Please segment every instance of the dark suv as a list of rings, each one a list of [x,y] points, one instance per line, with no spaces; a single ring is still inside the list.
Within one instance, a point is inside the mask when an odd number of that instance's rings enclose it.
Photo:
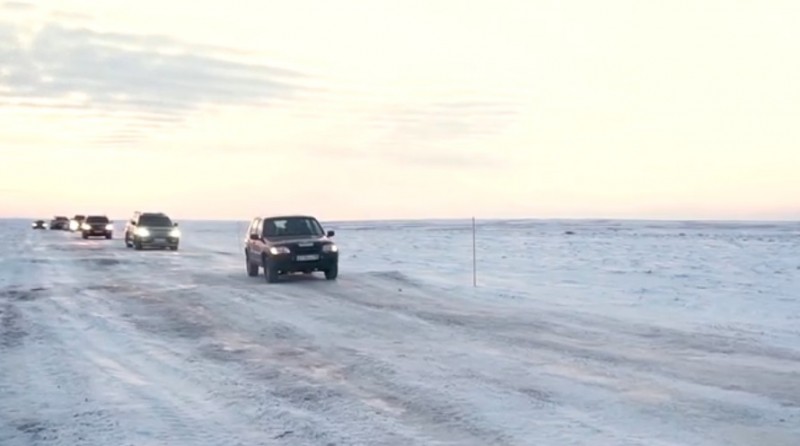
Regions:
[[[69,230],[73,232],[81,231],[82,227],[83,224],[85,220],[85,216],[84,215],[76,214],[69,222]]]
[[[81,226],[81,234],[83,239],[87,239],[91,236],[103,236],[107,239],[111,239],[113,235],[113,225],[107,216],[101,215],[91,215],[86,217]]]
[[[173,222],[166,214],[159,212],[136,212],[126,226],[124,235],[126,247],[133,247],[138,250],[149,247],[165,249],[177,250],[179,246],[181,234],[179,229],[177,228],[178,224]]]
[[[69,230],[69,219],[65,216],[56,216],[51,221],[49,226],[51,230]]]
[[[325,233],[319,221],[315,217],[297,215],[293,216],[257,217],[251,221],[245,243],[245,255],[246,269],[249,276],[253,277],[259,275],[259,268],[263,268],[266,282],[275,283],[281,275],[297,272],[309,274],[318,271],[323,271],[327,280],[335,280],[338,275],[338,247],[329,239],[335,235],[333,230]]]

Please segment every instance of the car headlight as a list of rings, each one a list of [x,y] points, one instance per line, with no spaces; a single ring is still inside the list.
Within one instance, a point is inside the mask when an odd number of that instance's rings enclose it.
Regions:
[[[110,224],[110,223],[105,226],[105,228],[108,232],[109,231],[113,230],[113,224]]]
[[[338,252],[338,246],[334,244],[330,243],[331,244],[326,244],[322,246],[322,251],[328,253],[333,253]]]
[[[179,238],[181,235],[181,233],[179,229],[175,228],[176,229],[172,229],[169,235],[174,238]]]
[[[69,228],[72,230],[77,230],[79,226],[77,221],[73,221],[75,220],[69,222]]]
[[[274,246],[269,249],[269,252],[273,255],[285,254],[289,254],[290,252],[289,248],[282,246]]]
[[[151,234],[150,233],[148,229],[143,227],[140,227],[135,229],[135,235],[142,237],[147,237]]]
[[[91,229],[90,225],[89,225],[85,223],[81,225],[81,229],[85,230],[89,230]]]

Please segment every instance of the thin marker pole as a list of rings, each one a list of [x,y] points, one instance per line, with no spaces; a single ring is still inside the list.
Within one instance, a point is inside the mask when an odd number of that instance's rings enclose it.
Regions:
[[[474,216],[472,219],[472,237],[473,247],[472,245],[473,251],[473,286],[477,288],[477,271],[476,248],[476,221]]]

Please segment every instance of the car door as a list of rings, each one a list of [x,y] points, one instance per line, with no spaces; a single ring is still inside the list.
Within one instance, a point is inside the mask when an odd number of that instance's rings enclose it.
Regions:
[[[263,247],[259,246],[260,239],[254,239],[253,236],[260,235],[261,218],[256,218],[252,221],[248,230],[247,241],[246,241],[248,249],[247,250],[249,257],[250,261],[255,262],[260,261],[261,252]]]
[[[252,219],[247,228],[243,241],[244,246],[246,255],[249,256],[252,249],[252,244],[253,246],[251,235],[253,232],[257,219]]]
[[[133,233],[135,229],[136,218],[136,214],[135,214],[126,222],[125,231],[125,237],[128,239],[132,239]]]

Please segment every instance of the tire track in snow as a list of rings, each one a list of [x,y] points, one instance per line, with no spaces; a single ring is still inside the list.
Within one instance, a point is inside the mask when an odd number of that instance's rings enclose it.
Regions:
[[[753,432],[760,432],[775,445],[791,438],[792,430],[766,418],[785,412],[787,423],[799,420],[789,411],[780,412],[773,400],[729,391],[715,391],[695,382],[699,372],[679,361],[691,352],[705,354],[702,341],[695,348],[685,344],[691,333],[652,333],[617,321],[553,311],[530,312],[532,308],[494,305],[458,295],[394,273],[343,274],[339,283],[299,278],[273,287],[246,276],[235,260],[206,253],[138,253],[111,245],[79,242],[51,257],[51,286],[73,291],[22,308],[23,321],[37,308],[42,326],[33,339],[49,340],[38,350],[25,350],[38,369],[26,388],[33,393],[31,405],[48,401],[48,380],[66,382],[65,398],[89,394],[90,402],[69,414],[84,413],[86,426],[68,420],[66,403],[37,418],[15,417],[28,439],[59,434],[50,444],[69,444],[81,434],[90,445],[171,440],[169,444],[234,444],[247,438],[254,444],[570,444],[581,438],[608,445],[752,444]],[[788,357],[776,357],[763,367],[775,378]],[[665,369],[687,375],[683,381],[671,379]],[[725,364],[722,358],[712,358],[710,364]],[[126,420],[146,426],[135,430]],[[733,367],[733,374],[741,377],[741,367]],[[94,263],[99,268],[93,273],[86,268]]]
[[[368,388],[372,395],[371,401],[379,401],[379,406],[389,407],[392,412],[416,414],[407,421],[434,431],[439,430],[442,438],[456,438],[463,442],[478,441],[488,442],[505,440],[506,444],[514,444],[510,437],[505,439],[502,433],[493,430],[492,424],[472,414],[481,412],[480,402],[476,402],[474,407],[470,407],[469,401],[455,399],[452,393],[442,392],[441,384],[427,385],[416,376],[404,379],[396,374],[389,362],[382,362],[383,367],[371,368],[380,361],[365,354],[349,358],[329,349],[326,353],[330,361],[341,364],[348,364],[346,379],[356,381],[353,385],[363,393]],[[290,288],[264,288],[256,281],[257,290],[264,290],[268,295],[260,296],[242,292],[251,305],[263,305],[271,308],[255,311],[255,306],[245,307],[254,314],[282,314],[273,300],[271,292],[279,289],[287,291],[282,300],[288,299]],[[533,394],[538,400],[541,392],[532,391],[530,387],[517,392],[518,399],[522,396],[521,410],[526,410],[525,405]],[[323,296],[310,294],[308,288],[301,287],[296,290],[303,301],[326,300]],[[340,308],[334,312],[336,326],[349,323]],[[485,391],[490,394],[501,395],[509,393],[508,389],[491,388]],[[303,315],[295,313],[283,316],[296,322],[304,320]],[[363,309],[355,307],[360,326],[365,324]],[[476,386],[474,380],[464,379],[463,387],[467,388]],[[304,318],[309,320],[303,325],[313,326],[319,323],[319,319]],[[338,299],[326,299],[339,307],[347,303]],[[229,306],[224,309],[218,309],[214,314],[225,314],[231,311]],[[431,357],[426,360],[428,367],[435,364],[437,357]],[[291,306],[298,310],[298,302],[290,302]],[[384,313],[383,323],[388,315]],[[328,285],[316,283],[323,287]]]
[[[655,409],[662,410],[671,417],[679,418],[681,414],[672,413],[665,404],[680,404],[693,415],[684,417],[686,423],[691,418],[705,419],[708,424],[720,422],[758,426],[763,423],[778,428],[785,420],[781,413],[788,417],[797,416],[781,409],[798,396],[796,374],[766,369],[750,371],[746,368],[730,369],[738,381],[748,385],[737,388],[723,385],[720,391],[711,371],[721,369],[720,363],[708,360],[682,360],[683,351],[670,352],[660,340],[644,339],[640,336],[617,336],[613,326],[603,326],[600,319],[571,321],[552,326],[558,330],[547,330],[546,342],[530,342],[531,332],[527,337],[513,331],[517,345],[524,345],[529,352],[552,357],[560,353],[560,360],[552,361],[561,366],[552,367],[552,362],[543,368],[574,379],[590,371],[595,385],[602,384],[614,393],[608,396],[612,398],[621,394],[632,399],[632,403],[647,404],[662,403]],[[427,321],[472,334],[479,328],[483,339],[497,339],[496,346],[508,346],[508,331],[501,320],[489,325],[495,328],[477,326],[453,314],[441,313],[443,300],[436,303],[436,312],[413,310],[393,302],[384,304],[392,311],[400,311]],[[376,297],[363,304],[370,308],[380,308],[373,300],[386,300],[385,295],[391,295],[396,282],[383,287],[368,283],[369,293],[344,290],[339,297],[344,301],[357,300],[371,295]],[[588,341],[594,348],[580,347],[581,342],[587,344],[586,328],[615,335],[617,343],[604,344]],[[778,361],[783,361],[785,370],[792,370],[793,353],[781,350]],[[664,337],[668,348],[675,339],[693,339],[691,335],[675,331]],[[771,392],[761,392],[766,388],[756,383],[759,376],[774,387]],[[505,321],[512,325],[518,316],[507,311]],[[430,301],[429,296],[415,296],[414,304]],[[570,364],[572,358],[582,359],[579,369]],[[703,342],[695,342],[695,347],[702,354]],[[695,392],[713,396],[709,398],[696,398]],[[583,339],[579,336],[565,336],[565,331],[574,334],[584,333]],[[560,332],[561,337],[552,337],[551,331]],[[563,315],[553,314],[555,320],[564,319]],[[629,347],[640,345],[639,351]],[[716,347],[709,345],[708,350],[714,351]],[[621,346],[617,348],[609,349],[609,345]],[[756,352],[757,347],[750,347],[750,351]],[[646,350],[656,347],[655,353]],[[565,358],[564,351],[572,353]],[[652,387],[662,390],[653,392]]]
[[[77,299],[59,301],[60,313],[83,315],[75,320],[74,333],[97,333],[84,349],[86,359],[113,375],[117,381],[142,381],[150,368],[164,374],[162,382],[172,389],[171,381],[177,375],[188,381],[197,381],[201,391],[205,391],[228,409],[238,402],[230,400],[232,395],[241,396],[238,407],[267,422],[262,424],[273,427],[259,430],[261,438],[266,438],[264,430],[280,431],[275,436],[286,432],[285,426],[290,427],[292,444],[317,444],[321,441],[349,444],[354,431],[360,438],[385,439],[386,444],[408,443],[403,434],[394,433],[391,426],[381,431],[380,422],[371,413],[347,406],[348,401],[338,397],[335,389],[327,389],[290,372],[275,376],[272,381],[252,382],[237,378],[236,366],[229,360],[214,365],[208,359],[210,349],[202,347],[205,339],[212,340],[217,337],[215,330],[220,325],[207,324],[210,314],[200,305],[192,305],[179,289],[167,289],[165,293],[152,293],[140,284],[126,282],[127,275],[101,275],[102,283],[93,282],[89,274],[84,276],[78,271],[73,271]],[[177,429],[174,438],[187,444],[223,444],[214,437],[206,438],[192,437]],[[184,402],[179,405],[184,415],[191,416],[192,411],[183,409],[194,407],[203,401]],[[118,376],[121,369],[141,373],[135,378]],[[114,340],[114,348],[103,348],[103,334]],[[126,390],[124,394],[134,401],[143,400],[135,392]],[[157,409],[167,402],[157,399],[146,402]],[[255,399],[257,395],[280,403],[269,405]],[[278,337],[287,338],[286,329],[278,331]],[[158,359],[173,358],[166,364],[158,363]],[[210,390],[222,387],[227,395]],[[228,375],[224,383],[215,377]],[[158,398],[167,398],[169,394],[158,394]],[[252,423],[242,431],[252,430]],[[132,345],[149,347],[143,350]],[[347,423],[348,429],[338,427]],[[314,406],[322,406],[324,413]],[[198,427],[197,432],[208,432]],[[157,285],[151,281],[150,287]]]

